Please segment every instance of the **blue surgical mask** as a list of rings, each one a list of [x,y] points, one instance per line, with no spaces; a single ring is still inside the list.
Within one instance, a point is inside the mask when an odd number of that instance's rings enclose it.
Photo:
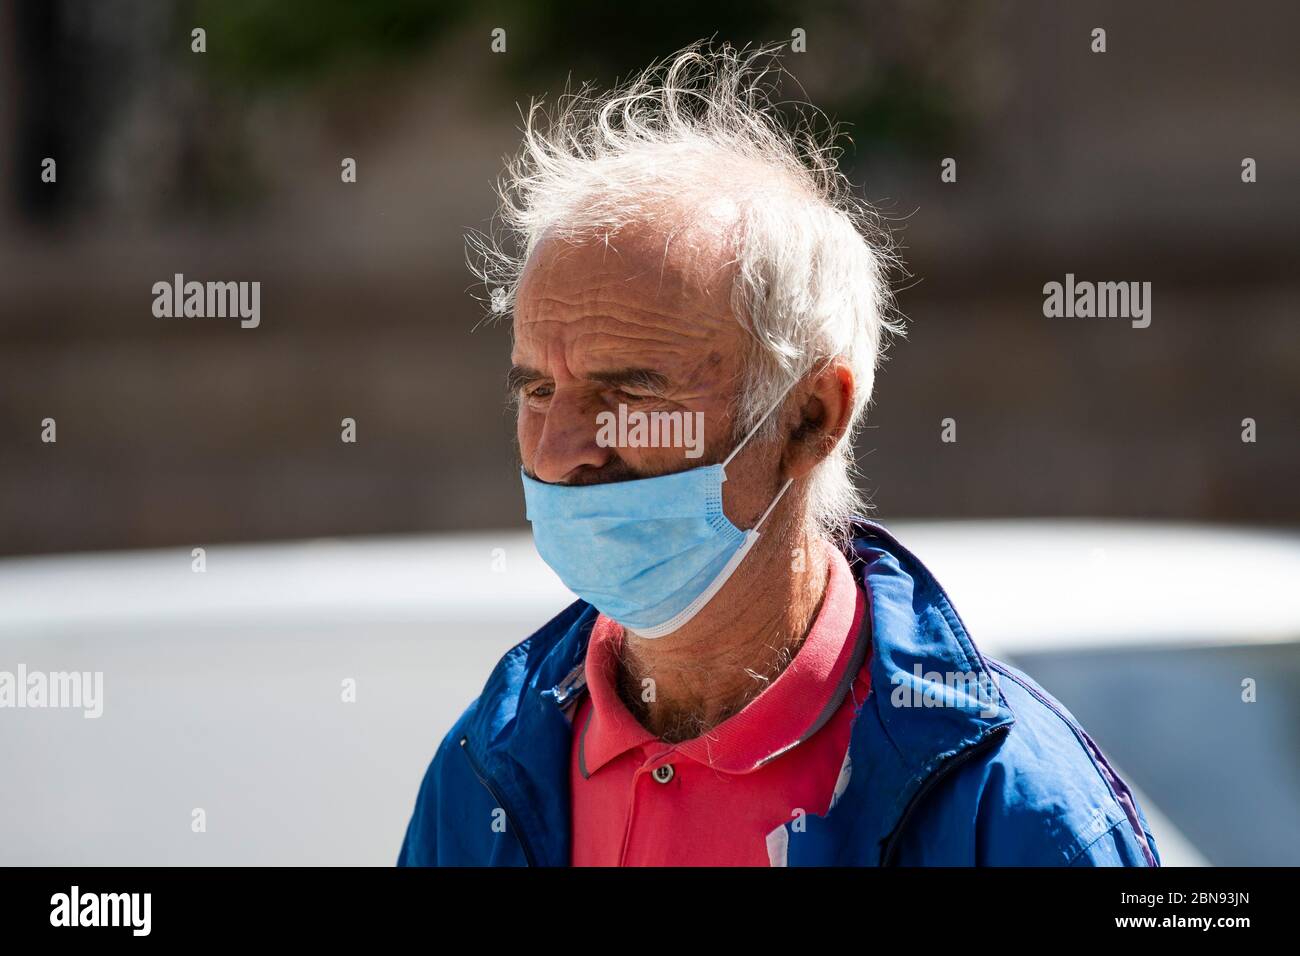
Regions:
[[[759,538],[759,529],[793,481],[787,480],[752,530],[737,529],[724,513],[722,488],[726,467],[776,408],[771,409],[722,463],[645,479],[588,485],[569,486],[539,482],[521,471],[528,515],[539,554],[571,591],[640,637],[658,638],[678,630],[699,613],[728,580]]]

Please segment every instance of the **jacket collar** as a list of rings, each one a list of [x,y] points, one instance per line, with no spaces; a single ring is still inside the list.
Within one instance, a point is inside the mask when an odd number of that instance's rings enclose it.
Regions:
[[[808,818],[810,831],[824,831],[830,839],[803,841],[823,854],[808,863],[888,862],[890,850],[912,807],[945,768],[1013,723],[1015,718],[942,588],[927,569],[880,524],[856,517],[848,557],[856,579],[867,588],[872,690],[854,722],[849,754],[853,768],[848,786],[825,817]],[[492,673],[464,730],[470,757],[487,772],[531,862],[541,865],[568,866],[570,849],[570,766],[573,705],[585,690],[584,661],[596,609],[578,600],[506,654]],[[790,844],[790,864],[799,863],[797,844]],[[836,847],[837,859],[825,859],[827,847]]]
[[[851,778],[835,806],[853,806],[853,811],[836,816],[834,808],[823,818],[808,823],[829,831],[830,840],[805,842],[823,852],[813,863],[886,864],[913,807],[945,772],[1005,732],[1016,719],[942,587],[920,561],[880,525],[860,518],[855,522],[851,564],[868,591],[872,633],[871,692],[854,725],[850,746]],[[799,841],[791,840],[789,863],[799,864]]]

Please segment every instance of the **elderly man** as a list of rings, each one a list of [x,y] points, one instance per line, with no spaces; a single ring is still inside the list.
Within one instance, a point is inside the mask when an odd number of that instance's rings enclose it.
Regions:
[[[1160,865],[1154,839],[1132,794],[1068,711],[1020,671],[981,656],[943,590],[923,565],[880,526],[862,518],[851,475],[852,436],[867,406],[885,336],[896,329],[886,279],[890,250],[867,205],[854,199],[828,144],[782,126],[766,94],[759,62],[772,53],[693,45],[613,93],[570,96],[552,118],[530,109],[522,153],[507,169],[501,214],[520,245],[513,256],[483,236],[474,241],[496,312],[513,311],[512,371],[524,497],[539,554],[580,599],[508,652],[441,744],[424,778],[400,854],[401,865]],[[703,426],[693,453],[688,431]]]

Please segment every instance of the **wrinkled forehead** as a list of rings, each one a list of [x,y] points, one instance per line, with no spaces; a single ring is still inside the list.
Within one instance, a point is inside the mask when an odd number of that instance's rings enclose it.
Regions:
[[[517,344],[535,347],[558,337],[567,340],[591,338],[663,341],[679,338],[696,340],[700,344],[734,336],[738,343],[740,330],[732,310],[732,292],[736,276],[734,216],[725,202],[653,223],[634,223],[606,233],[548,237],[539,242],[523,271],[515,298],[514,330]]]

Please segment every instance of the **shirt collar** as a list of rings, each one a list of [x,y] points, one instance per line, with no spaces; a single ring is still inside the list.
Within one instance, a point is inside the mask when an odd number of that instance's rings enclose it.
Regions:
[[[812,736],[835,712],[865,659],[867,637],[860,634],[866,610],[865,596],[856,583],[846,557],[833,547],[823,548],[830,570],[821,608],[795,658],[768,687],[742,709],[701,737],[668,746],[696,761],[721,771],[735,774],[752,772]],[[592,704],[584,726],[580,728],[580,768],[586,777],[631,748],[658,741],[626,708],[614,687],[618,643],[623,631],[617,623],[600,614],[592,630],[584,670]]]

